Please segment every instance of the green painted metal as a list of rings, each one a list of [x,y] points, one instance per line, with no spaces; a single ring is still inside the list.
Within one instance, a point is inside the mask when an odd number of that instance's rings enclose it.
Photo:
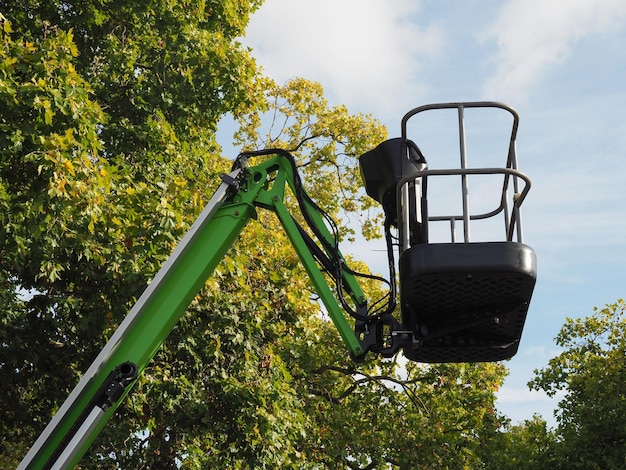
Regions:
[[[65,440],[75,432],[75,426],[93,406],[92,401],[109,373],[119,365],[128,361],[136,364],[139,374],[144,369],[214,270],[250,219],[256,217],[256,208],[261,207],[275,212],[279,218],[348,350],[357,357],[365,353],[338,304],[324,276],[306,244],[284,202],[286,187],[295,192],[293,170],[285,156],[273,156],[253,167],[237,169],[226,178],[203,213],[168,260],[66,401],[20,465],[19,469],[48,469],[50,459]],[[121,398],[111,406],[89,427],[65,468],[73,468],[84,454],[131,387],[127,387]],[[355,278],[345,271],[343,280],[356,304],[364,305],[364,296]],[[319,213],[311,206],[309,210],[316,225],[328,240],[332,238]],[[232,190],[233,183],[239,183],[239,188]]]
[[[260,193],[256,203],[274,211],[277,215],[291,242],[305,268],[310,279],[314,285],[317,293],[324,304],[330,317],[351,354],[358,357],[365,352],[346,318],[316,261],[311,253],[290,213],[284,204],[285,188],[290,188],[292,192],[296,191],[291,167],[286,159],[277,157],[260,165],[269,168],[276,167],[277,171],[275,176],[276,180],[271,188]],[[365,306],[365,297],[355,277],[345,269],[342,274],[348,292],[357,305]],[[333,243],[333,238],[317,209],[306,201],[308,212],[317,228],[329,243]]]

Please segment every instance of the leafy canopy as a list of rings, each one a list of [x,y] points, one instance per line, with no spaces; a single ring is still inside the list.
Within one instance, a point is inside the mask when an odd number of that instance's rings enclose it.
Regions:
[[[595,309],[593,314],[583,319],[568,319],[556,339],[556,344],[564,351],[550,361],[547,367],[537,372],[536,378],[530,384],[534,389],[542,390],[552,396],[561,391],[566,392],[557,409],[558,431],[559,442],[556,450],[562,468],[624,468],[626,452],[626,428],[623,418],[626,408],[626,393],[623,386],[626,376],[626,306],[622,299],[601,309]]]
[[[3,306],[0,323],[0,464],[10,468],[16,465],[201,210],[229,163],[221,154],[214,133],[218,120],[227,112],[239,119],[238,145],[248,149],[275,145],[295,150],[309,193],[330,212],[360,218],[372,236],[377,224],[371,201],[362,194],[355,158],[385,138],[385,128],[371,116],[350,114],[344,106],[328,106],[320,85],[299,78],[281,86],[261,77],[249,52],[237,40],[260,1],[56,1],[14,0],[1,2],[0,83],[0,300]],[[494,395],[506,372],[502,364],[425,366],[373,359],[357,368],[347,357],[331,324],[324,317],[298,260],[272,214],[259,213],[259,220],[250,225],[194,301],[83,462],[80,468],[356,468],[476,466],[484,459],[484,445],[502,420],[494,409]],[[377,285],[366,286],[368,295],[378,299]]]

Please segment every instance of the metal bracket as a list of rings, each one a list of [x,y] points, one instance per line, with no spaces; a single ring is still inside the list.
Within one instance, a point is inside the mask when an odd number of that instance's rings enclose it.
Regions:
[[[402,348],[415,345],[415,341],[413,332],[407,329],[395,319],[392,314],[385,314],[365,320],[357,320],[355,323],[355,333],[361,344],[365,352],[370,351],[381,355],[384,357],[392,357]]]

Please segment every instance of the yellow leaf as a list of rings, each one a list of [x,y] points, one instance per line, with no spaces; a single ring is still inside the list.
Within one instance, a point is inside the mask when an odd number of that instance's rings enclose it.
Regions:
[[[6,20],[3,16],[2,21],[3,19],[3,26],[4,32],[8,34],[12,32],[13,32],[10,21]]]
[[[73,164],[71,160],[70,161],[69,159],[64,161],[64,166],[66,170],[67,171],[72,175],[76,174],[75,173],[75,169]]]
[[[64,192],[65,190],[65,186],[67,182],[68,181],[64,178],[57,183],[56,187],[59,192]]]
[[[50,108],[47,108],[44,113],[44,120],[45,124],[50,125],[52,124],[52,118],[54,114]]]

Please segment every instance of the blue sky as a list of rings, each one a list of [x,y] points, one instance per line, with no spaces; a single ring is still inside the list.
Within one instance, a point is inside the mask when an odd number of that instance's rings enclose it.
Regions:
[[[523,208],[525,240],[538,255],[538,280],[518,355],[507,364],[511,373],[499,395],[498,408],[516,422],[538,413],[553,424],[554,401],[526,387],[535,369],[544,367],[558,351],[553,340],[566,318],[591,315],[593,307],[611,303],[625,295],[626,259],[626,214],[624,180],[626,169],[626,5],[623,0],[351,0],[267,0],[251,20],[245,40],[267,75],[281,83],[298,76],[322,83],[330,104],[346,104],[351,112],[369,113],[386,125],[392,138],[400,135],[400,119],[410,109],[427,103],[487,100],[506,102],[522,115],[517,146],[521,170],[530,176],[534,184]],[[386,272],[375,244],[344,248],[358,252],[374,271]]]

